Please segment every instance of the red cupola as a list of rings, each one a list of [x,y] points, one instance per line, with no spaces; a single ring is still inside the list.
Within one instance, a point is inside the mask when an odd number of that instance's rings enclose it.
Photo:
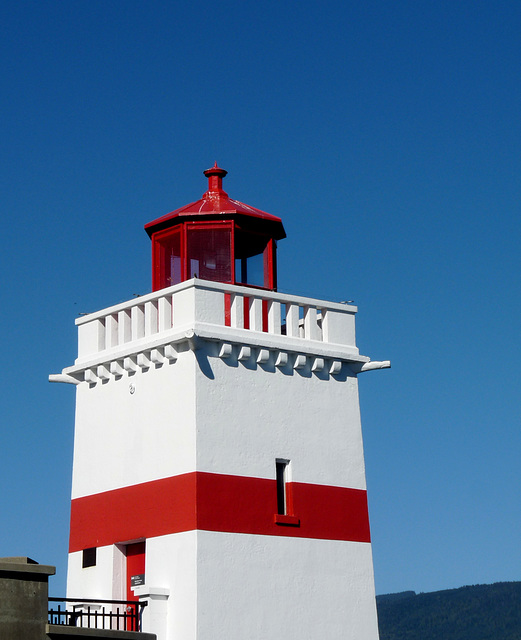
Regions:
[[[215,163],[214,167],[203,172],[209,181],[208,189],[199,200],[180,208],[145,225],[145,229],[152,239],[152,287],[154,291],[195,277],[219,282],[254,286],[274,290],[276,286],[276,241],[286,237],[281,219],[238,201],[230,199],[222,187],[222,180],[228,174]]]

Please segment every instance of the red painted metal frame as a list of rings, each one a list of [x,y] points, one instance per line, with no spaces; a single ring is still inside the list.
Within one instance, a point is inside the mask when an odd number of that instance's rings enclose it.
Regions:
[[[152,234],[152,290],[156,291],[163,288],[163,275],[162,271],[164,263],[163,257],[164,247],[163,243],[166,239],[171,237],[176,233],[180,233],[181,282],[188,279],[188,230],[200,229],[205,230],[224,228],[231,228],[231,279],[230,283],[262,289],[276,290],[277,285],[276,262],[276,242],[273,238],[269,238],[263,254],[264,266],[264,286],[253,285],[237,281],[235,271],[235,230],[241,228],[235,220],[225,219],[227,220],[197,221],[185,221]],[[252,234],[257,236],[266,235],[243,230],[247,234]],[[267,315],[267,307],[265,312],[263,309],[263,315]],[[263,323],[267,325],[267,320]]]
[[[164,248],[161,241],[173,236],[176,233],[180,232],[181,282],[186,280],[186,261],[184,257],[186,254],[186,239],[184,230],[184,226],[178,225],[175,227],[156,232],[153,236],[152,241],[152,285],[153,291],[163,288],[161,281],[161,272],[163,260],[163,254]]]
[[[276,253],[276,242],[272,237],[268,243],[267,250],[264,256],[264,275],[265,283],[268,282],[268,289],[272,290],[276,290],[277,286],[277,276]]]

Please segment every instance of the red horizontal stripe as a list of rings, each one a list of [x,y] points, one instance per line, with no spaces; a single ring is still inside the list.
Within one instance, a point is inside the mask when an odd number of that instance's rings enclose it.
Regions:
[[[183,531],[196,529],[196,474],[190,473],[92,495],[72,500],[69,551],[71,552],[83,549],[143,538],[148,538]]]
[[[366,491],[362,490],[305,483],[292,483],[287,487],[291,498],[288,502],[296,519],[290,524],[276,523],[274,517],[277,507],[276,480],[198,472],[181,475],[80,498],[73,500],[71,508],[70,552],[92,547],[198,529],[200,530],[366,542],[370,541]]]

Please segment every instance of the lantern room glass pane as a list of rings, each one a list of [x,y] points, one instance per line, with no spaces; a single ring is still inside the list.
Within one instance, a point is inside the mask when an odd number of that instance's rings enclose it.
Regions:
[[[242,284],[249,284],[254,286],[263,287],[268,286],[265,282],[264,253],[263,253],[245,258],[235,260],[236,282]]]
[[[235,233],[235,278],[237,283],[242,284],[247,284],[260,287],[269,287],[269,274],[267,273],[268,263],[267,256],[269,237],[259,234],[246,232],[237,229]]]
[[[176,230],[163,239],[159,240],[160,259],[159,276],[159,288],[164,288],[182,282],[181,240],[181,234],[180,230]]]
[[[232,249],[231,242],[232,232],[231,225],[207,226],[193,226],[187,229],[187,262],[189,274],[189,278],[195,277],[207,280],[228,283],[232,282]]]

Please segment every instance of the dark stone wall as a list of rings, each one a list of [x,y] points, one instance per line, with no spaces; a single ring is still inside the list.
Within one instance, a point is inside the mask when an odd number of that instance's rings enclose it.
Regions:
[[[39,565],[27,558],[0,558],[0,637],[4,640],[43,640],[47,637],[45,627],[47,619],[48,595],[48,577],[56,572],[54,567],[43,565]]]

